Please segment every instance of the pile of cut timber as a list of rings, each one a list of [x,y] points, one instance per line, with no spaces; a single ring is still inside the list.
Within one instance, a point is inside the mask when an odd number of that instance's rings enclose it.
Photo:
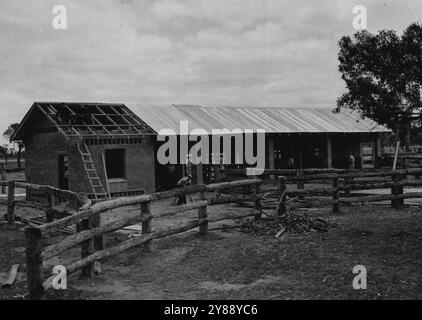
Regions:
[[[291,214],[291,215],[270,219],[265,219],[248,221],[242,224],[240,230],[244,232],[251,233],[257,235],[261,235],[274,236],[278,237],[285,233],[289,233],[302,234],[310,232],[327,232],[330,225],[326,220],[318,217],[311,217],[305,214]]]

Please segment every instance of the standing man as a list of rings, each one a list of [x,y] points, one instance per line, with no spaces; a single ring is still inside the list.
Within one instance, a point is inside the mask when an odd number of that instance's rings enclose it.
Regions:
[[[177,183],[177,187],[182,188],[180,187],[185,187],[191,185],[192,181],[192,176],[193,175],[189,174],[186,176],[181,178]],[[187,194],[185,194],[177,197],[176,202],[175,204],[178,205],[186,204],[187,202]]]
[[[348,169],[352,170],[355,169],[355,158],[352,152],[350,150],[348,157]]]
[[[295,168],[294,159],[294,157],[292,156],[290,156],[287,161],[287,168],[292,170],[293,169]]]

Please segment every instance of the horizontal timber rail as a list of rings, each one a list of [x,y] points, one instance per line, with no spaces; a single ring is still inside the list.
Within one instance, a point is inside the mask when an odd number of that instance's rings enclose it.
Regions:
[[[340,199],[337,201],[344,203],[354,203],[373,202],[391,200],[393,201],[407,199],[417,199],[422,198],[422,192],[410,192],[408,193],[401,194],[395,195],[387,194],[360,196],[362,197],[352,197],[348,198]]]
[[[311,169],[266,169],[259,174],[255,174],[255,170],[244,168],[242,169],[220,169],[220,172],[235,173],[238,175],[242,175],[252,177],[257,176],[255,177],[280,176],[285,176],[288,181],[296,181],[301,180],[305,181],[310,180],[331,179],[336,178],[354,178],[377,177],[382,177],[398,175],[415,175],[417,176],[422,175],[422,168],[414,168],[394,170],[376,169],[359,170],[357,169],[321,169],[317,168]]]
[[[210,191],[215,191],[229,189],[235,187],[258,185],[264,183],[259,179],[251,179],[249,180],[244,180],[232,182],[225,182],[206,185],[195,185],[152,194],[153,195],[145,195],[130,197],[119,198],[117,199],[100,202],[95,204],[90,207],[80,211],[76,214],[54,222],[43,225],[39,227],[42,232],[47,233],[56,232],[62,228],[76,223],[81,220],[85,219],[90,216],[98,214],[121,207],[136,205],[158,200],[171,198],[188,194]]]
[[[272,174],[279,173],[288,173],[288,176],[278,176],[279,182],[279,190],[283,190],[285,197],[280,204],[279,212],[284,212],[288,209],[296,209],[302,207],[318,207],[322,205],[332,205],[332,212],[340,212],[340,203],[363,203],[368,202],[391,201],[392,208],[401,208],[404,204],[404,199],[422,199],[422,193],[416,189],[404,192],[404,187],[413,188],[418,187],[422,187],[422,179],[419,179],[422,174],[422,168],[409,168],[411,169],[389,170],[369,170],[365,171],[353,170],[319,169],[307,169],[302,171],[282,170],[264,170]],[[320,180],[332,180],[331,185],[320,187],[305,188],[305,183],[311,183],[316,180],[318,184],[321,184]],[[372,191],[378,189],[391,189],[391,194],[377,194]],[[364,193],[351,195],[350,191],[362,191],[365,190],[371,190],[368,195]],[[297,187],[293,189],[290,188],[289,182],[297,182]]]
[[[290,196],[305,195],[311,196],[324,195],[331,195],[333,191],[337,192],[341,191],[362,190],[384,189],[388,188],[399,187],[422,187],[422,180],[406,179],[404,180],[395,181],[375,182],[377,181],[354,183],[345,185],[341,185],[337,187],[330,187],[316,188],[304,189],[288,190],[286,194]],[[286,181],[290,181],[287,178]]]
[[[16,220],[16,214],[15,210],[16,206],[34,208],[38,210],[45,211],[46,217],[46,221],[53,221],[56,212],[60,217],[62,212],[58,212],[53,208],[63,202],[69,203],[69,205],[74,208],[65,214],[71,214],[77,210],[91,207],[92,202],[89,199],[71,191],[58,189],[50,186],[40,185],[28,183],[22,180],[12,180],[8,181],[0,181],[0,186],[4,186],[7,190],[7,199],[0,199],[0,204],[7,205],[7,213],[5,217],[9,224],[14,224]],[[46,203],[37,202],[37,201],[28,200],[28,195],[34,191],[42,195],[46,199]],[[16,193],[17,188],[25,190],[26,199],[18,199]]]
[[[209,223],[232,219],[239,219],[253,216],[257,219],[261,217],[260,185],[264,182],[256,178],[252,179],[208,184],[194,185],[153,194],[120,198],[91,204],[85,203],[80,205],[78,210],[72,212],[63,210],[62,214],[69,213],[64,218],[35,227],[29,227],[25,229],[27,264],[27,278],[29,294],[32,299],[40,299],[51,286],[54,276],[50,276],[44,279],[43,263],[75,246],[80,245],[81,249],[81,258],[65,266],[68,275],[82,270],[82,276],[92,276],[94,263],[101,259],[111,256],[133,247],[142,245],[145,250],[151,250],[153,240],[181,233],[198,228],[200,234],[207,234]],[[256,210],[251,213],[208,217],[207,206],[223,203],[238,202],[240,201],[252,201]],[[142,233],[111,247],[105,249],[102,239],[103,235],[138,223],[142,225]],[[193,210],[197,210],[197,218],[179,225],[157,230],[152,230],[151,225],[153,219],[174,215]],[[136,205],[140,205],[139,212],[102,225],[98,223],[101,214],[109,210]],[[154,201],[187,195],[188,194],[199,194],[199,200],[179,206],[171,206],[166,208],[152,209],[151,205]],[[42,248],[42,237],[49,235],[73,224],[77,224],[77,233],[71,235],[58,242]],[[219,192],[239,187],[247,187],[255,190],[249,196],[226,196]]]

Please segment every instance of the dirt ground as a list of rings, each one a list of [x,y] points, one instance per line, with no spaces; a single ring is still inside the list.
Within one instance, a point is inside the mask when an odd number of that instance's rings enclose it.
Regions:
[[[422,299],[422,216],[420,207],[410,206],[400,210],[393,210],[385,205],[360,206],[344,207],[342,214],[332,215],[329,208],[306,212],[310,215],[321,217],[332,223],[328,233],[312,232],[300,235],[290,234],[277,238],[273,235],[255,235],[234,229],[223,231],[212,231],[204,238],[195,231],[155,241],[153,253],[143,252],[139,246],[103,261],[104,274],[90,279],[82,279],[77,275],[68,278],[68,290],[49,292],[49,299]],[[12,227],[0,225],[0,281],[9,266],[13,263],[21,264],[18,280],[12,289],[0,289],[0,299],[22,299],[25,293],[24,236],[22,227]],[[355,265],[365,265],[368,273],[368,290],[354,290],[352,286],[353,276],[352,270]],[[50,266],[78,259],[79,251],[76,247],[64,256],[49,261]],[[127,239],[128,233],[112,233],[106,237],[106,246]],[[219,206],[210,211],[210,215],[230,210],[240,211],[236,206]],[[154,228],[179,222],[180,217],[155,224]],[[57,241],[59,238],[49,238],[46,243]],[[110,213],[108,219],[116,218],[116,213]]]

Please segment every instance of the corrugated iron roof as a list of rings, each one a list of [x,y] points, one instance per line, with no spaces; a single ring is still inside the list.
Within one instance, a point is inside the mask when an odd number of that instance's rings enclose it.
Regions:
[[[249,129],[255,130],[263,129],[268,133],[357,133],[380,132],[389,132],[390,130],[368,119],[362,119],[356,114],[344,110],[337,114],[333,113],[331,108],[290,108],[268,107],[207,107],[195,105],[169,105],[165,106],[149,105],[139,105],[135,104],[127,106],[157,133],[163,129],[171,129],[178,133],[180,126],[180,121],[188,121],[190,130],[201,128],[210,132],[214,129],[242,130]]]

